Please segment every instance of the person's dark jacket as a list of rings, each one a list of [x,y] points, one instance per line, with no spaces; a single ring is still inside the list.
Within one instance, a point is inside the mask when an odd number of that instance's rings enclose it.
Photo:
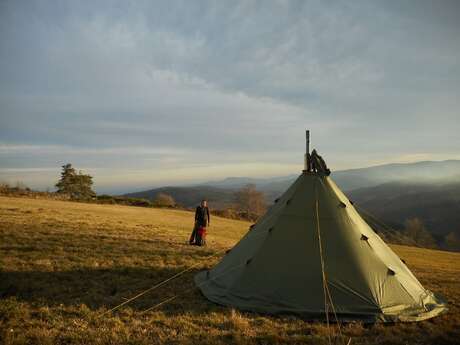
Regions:
[[[210,217],[209,208],[207,207],[198,206],[196,209],[195,216],[195,221],[197,226],[207,227],[210,223]]]

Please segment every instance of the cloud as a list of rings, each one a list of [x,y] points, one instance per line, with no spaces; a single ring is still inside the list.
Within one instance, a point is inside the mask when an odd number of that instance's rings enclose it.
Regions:
[[[444,1],[435,6],[430,2],[417,2],[417,6],[388,2],[325,3],[321,1],[217,2],[170,1],[166,2],[54,2],[38,1],[27,4],[5,0],[0,6],[0,136],[0,166],[7,168],[46,168],[70,161],[83,167],[120,169],[126,164],[144,171],[182,171],[184,180],[188,174],[181,167],[195,165],[210,167],[202,171],[203,179],[226,173],[224,168],[217,172],[211,167],[238,167],[239,176],[250,173],[247,163],[262,166],[277,164],[280,173],[302,163],[303,129],[312,129],[314,146],[318,146],[332,166],[344,168],[423,153],[433,158],[455,154],[460,146],[459,128],[460,48],[457,2]],[[112,181],[124,182],[121,174]]]

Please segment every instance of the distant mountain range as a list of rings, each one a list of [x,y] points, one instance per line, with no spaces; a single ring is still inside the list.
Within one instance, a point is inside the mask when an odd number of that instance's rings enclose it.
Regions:
[[[396,163],[363,168],[335,171],[331,175],[335,182],[345,191],[350,191],[355,189],[375,186],[385,183],[405,180],[410,181],[426,182],[447,181],[460,181],[460,160],[447,160],[445,161],[424,161],[413,163]],[[221,188],[230,188],[237,189],[249,184],[255,184],[258,189],[265,191],[282,192],[291,184],[298,175],[290,175],[281,177],[265,178],[231,177],[218,181],[209,181],[200,185],[204,185]]]
[[[440,183],[429,183],[391,182],[372,187],[358,189],[347,193],[348,197],[357,205],[376,216],[379,219],[383,219],[392,226],[399,227],[408,219],[416,217],[421,219],[429,231],[435,236],[444,236],[450,232],[454,232],[460,236],[460,180],[456,182]]]
[[[423,220],[429,230],[436,235],[444,235],[452,230],[460,236],[460,160],[449,160],[445,161],[426,161],[413,163],[389,164],[365,168],[337,171],[333,172],[331,176],[345,193],[360,206],[396,227],[401,227],[405,220],[413,217],[417,217]],[[283,177],[265,178],[230,177],[223,180],[207,182],[196,186],[186,187],[163,187],[140,192],[126,194],[126,196],[153,200],[159,192],[171,195],[180,204],[186,207],[195,207],[204,197],[208,200],[211,206],[216,209],[227,207],[233,203],[235,191],[248,184],[255,184],[256,188],[265,193],[267,201],[271,202],[285,191],[298,175],[292,175]]]
[[[271,190],[283,190],[284,185],[288,186],[299,175],[291,175],[287,176],[268,178],[260,178],[238,177],[229,177],[222,180],[216,181],[211,181],[200,184],[201,185],[217,187],[222,188],[227,188],[238,189],[248,184],[252,184],[256,185],[258,189]]]
[[[358,169],[344,170],[331,173],[334,180],[344,191],[349,191],[361,188],[371,187],[386,183],[400,181],[417,182],[434,183],[454,181],[460,181],[460,160],[448,160],[444,161],[424,161],[413,163],[405,163],[389,164],[372,167]]]

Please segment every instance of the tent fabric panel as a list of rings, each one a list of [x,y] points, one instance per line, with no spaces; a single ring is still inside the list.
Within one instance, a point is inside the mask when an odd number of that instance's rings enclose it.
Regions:
[[[422,286],[409,269],[361,217],[347,198],[329,177],[319,174],[306,173],[300,176],[259,221],[221,261],[210,272],[201,272],[194,278],[205,296],[212,301],[246,310],[273,314],[284,313],[295,313],[312,320],[324,319],[324,297],[318,235],[316,225],[316,207],[318,207],[321,241],[328,287],[336,310],[342,320],[359,320],[371,322],[378,320],[387,322],[417,320],[434,316],[446,309],[444,302]]]

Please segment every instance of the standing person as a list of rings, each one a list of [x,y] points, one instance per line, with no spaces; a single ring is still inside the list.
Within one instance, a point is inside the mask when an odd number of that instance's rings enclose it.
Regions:
[[[204,240],[206,229],[210,224],[210,215],[206,200],[202,200],[200,205],[196,208],[195,217],[195,223],[194,228],[189,241],[190,244],[202,245],[204,244]]]

